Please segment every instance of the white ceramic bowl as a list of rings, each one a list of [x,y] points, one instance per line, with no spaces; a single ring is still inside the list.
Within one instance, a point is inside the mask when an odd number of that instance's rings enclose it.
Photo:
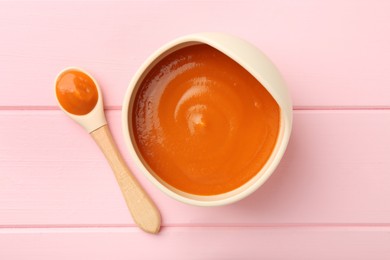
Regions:
[[[277,69],[269,59],[259,50],[248,42],[234,36],[220,33],[202,33],[189,35],[176,39],[160,48],[152,55],[148,58],[135,74],[128,88],[124,99],[122,113],[122,124],[125,141],[131,156],[137,167],[150,181],[166,194],[177,200],[188,204],[202,206],[217,206],[232,203],[241,199],[249,195],[262,185],[272,174],[279,163],[284,153],[288,143],[292,126],[292,103],[285,83]],[[277,102],[280,108],[281,114],[280,130],[276,145],[269,159],[262,169],[250,180],[240,187],[227,193],[209,196],[202,196],[186,193],[171,186],[160,179],[148,166],[139,154],[132,131],[132,120],[129,120],[129,115],[132,115],[133,104],[139,86],[143,79],[154,65],[167,55],[179,49],[196,44],[206,44],[222,52],[234,60],[250,73],[264,86]]]

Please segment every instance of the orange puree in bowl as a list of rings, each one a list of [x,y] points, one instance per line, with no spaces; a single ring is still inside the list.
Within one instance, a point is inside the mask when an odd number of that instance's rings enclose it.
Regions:
[[[69,113],[76,115],[83,115],[87,114],[92,111],[96,104],[98,100],[98,93],[96,85],[90,77],[84,73],[77,70],[71,69],[67,70],[58,77],[56,84],[56,94],[59,102],[64,109]]]
[[[278,104],[262,85],[248,72],[233,60],[219,51],[205,44],[201,44],[183,48],[168,55],[152,68],[143,80],[137,92],[133,110],[132,120],[134,136],[139,151],[146,163],[158,177],[168,184],[184,192],[200,195],[215,195],[231,191],[243,185],[260,171],[270,156],[275,146],[279,131],[280,112]]]

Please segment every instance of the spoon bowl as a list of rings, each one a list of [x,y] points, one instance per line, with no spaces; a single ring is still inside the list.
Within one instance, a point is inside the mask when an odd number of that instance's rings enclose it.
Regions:
[[[104,111],[102,93],[98,83],[89,73],[82,69],[74,67],[69,67],[62,70],[58,75],[55,81],[55,86],[64,75],[70,71],[75,71],[80,72],[84,74],[91,79],[97,91],[97,101],[93,109],[86,114],[82,115],[78,115],[68,112],[66,108],[62,105],[58,98],[58,90],[56,86],[56,99],[58,104],[63,111],[72,119],[79,124],[89,133],[97,129],[102,126],[107,124]]]

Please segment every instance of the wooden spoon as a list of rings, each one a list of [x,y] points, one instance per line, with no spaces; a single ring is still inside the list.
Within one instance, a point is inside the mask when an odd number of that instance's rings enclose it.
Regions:
[[[143,230],[149,233],[158,233],[161,225],[161,217],[157,208],[151,199],[140,185],[127,166],[116,145],[107,124],[104,112],[101,90],[93,77],[86,72],[78,68],[67,68],[60,72],[56,79],[55,86],[57,100],[60,107],[67,115],[86,129],[98,145],[108,161],[114,173],[131,214],[136,224]]]

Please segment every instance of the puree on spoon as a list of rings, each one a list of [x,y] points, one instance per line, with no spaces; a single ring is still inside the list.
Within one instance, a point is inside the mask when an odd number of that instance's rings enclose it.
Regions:
[[[216,195],[231,191],[243,185],[258,173],[267,161],[273,151],[279,134],[280,112],[278,104],[265,88],[247,71],[232,59],[216,49],[205,44],[199,44],[180,49],[168,55],[155,65],[146,75],[137,91],[132,114],[132,123],[135,141],[142,158],[158,177],[175,188],[188,193],[199,195]]]
[[[89,76],[82,72],[75,69],[70,69],[65,73],[61,74],[58,78],[56,84],[56,95],[59,102],[64,109],[69,113],[76,115],[85,115],[92,111],[96,104],[98,100],[98,92],[94,82]]]

